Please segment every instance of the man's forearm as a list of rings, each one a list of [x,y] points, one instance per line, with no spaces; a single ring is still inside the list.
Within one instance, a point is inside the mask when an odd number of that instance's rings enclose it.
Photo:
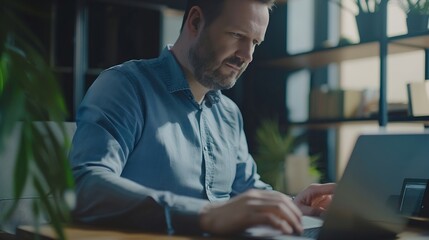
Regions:
[[[209,201],[200,199],[172,194],[171,192],[159,191],[145,187],[134,182],[111,173],[94,168],[90,170],[88,169],[75,172],[76,176],[77,206],[73,213],[74,218],[78,221],[83,223],[99,225],[131,228],[150,231],[167,232],[171,233],[176,232],[196,233],[201,232],[199,224],[199,214],[201,210]]]

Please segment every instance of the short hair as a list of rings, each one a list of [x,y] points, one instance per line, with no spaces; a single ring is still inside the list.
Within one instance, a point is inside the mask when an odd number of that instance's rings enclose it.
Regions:
[[[223,9],[223,5],[226,0],[188,0],[186,5],[185,12],[182,23],[181,30],[182,31],[185,23],[187,19],[191,8],[195,6],[197,6],[201,8],[205,18],[206,24],[206,26],[209,26],[221,13]],[[275,2],[275,0],[254,0],[252,1],[257,1],[267,5],[268,9],[271,10]]]

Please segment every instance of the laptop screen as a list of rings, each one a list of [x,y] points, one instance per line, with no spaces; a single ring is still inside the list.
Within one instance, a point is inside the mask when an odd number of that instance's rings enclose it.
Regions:
[[[404,227],[405,221],[398,211],[398,202],[404,179],[409,178],[429,178],[429,133],[382,133],[378,134],[361,135],[356,143],[342,178],[339,183],[332,203],[328,211],[321,235],[334,236],[330,233],[342,234],[355,234],[362,237],[397,233]]]

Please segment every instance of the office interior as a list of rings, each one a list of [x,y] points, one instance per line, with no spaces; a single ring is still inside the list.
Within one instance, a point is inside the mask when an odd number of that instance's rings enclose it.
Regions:
[[[320,174],[318,182],[334,182],[340,179],[358,135],[365,132],[388,131],[425,131],[429,119],[429,115],[413,117],[410,112],[409,95],[406,84],[417,82],[424,83],[428,76],[427,48],[429,48],[429,35],[427,31],[415,34],[423,42],[422,46],[403,46],[404,50],[395,51],[391,39],[409,36],[406,24],[406,14],[395,1],[387,1],[386,35],[367,41],[360,38],[355,16],[358,10],[352,1],[342,0],[341,6],[333,0],[279,0],[271,13],[271,19],[264,43],[256,49],[253,61],[246,72],[232,89],[223,92],[239,106],[243,115],[250,153],[257,154],[258,144],[256,137],[257,130],[265,120],[274,120],[282,134],[291,134],[300,140],[289,153],[296,156],[318,156],[312,164]],[[131,59],[155,58],[167,44],[173,44],[179,33],[186,0],[40,0],[36,1],[26,0],[27,5],[45,11],[41,16],[24,15],[25,22],[42,43],[43,54],[55,73],[67,105],[68,114],[67,121],[73,122],[76,110],[86,91],[102,70]],[[327,103],[323,107],[314,105],[328,100],[325,95],[336,94],[337,100],[349,93],[359,97],[358,103],[346,114],[345,105],[340,101]],[[385,79],[387,123],[381,123],[380,100],[380,77]],[[381,54],[382,43],[388,46],[385,60]]]
[[[234,88],[224,91],[241,108],[251,153],[255,153],[258,149],[254,134],[263,120],[270,119],[278,122],[280,131],[300,136],[300,144],[291,150],[298,155],[318,155],[316,165],[322,176],[321,182],[335,181],[340,177],[358,135],[363,132],[384,129],[422,131],[426,118],[411,119],[408,107],[407,82],[424,82],[427,63],[425,47],[410,47],[407,51],[387,54],[387,102],[392,109],[392,113],[400,116],[398,120],[381,127],[377,115],[377,102],[380,86],[380,58],[377,38],[368,43],[360,41],[355,16],[358,10],[352,1],[342,1],[342,6],[328,0],[290,0],[278,1],[271,15],[271,19],[264,43],[256,49],[253,62]],[[84,0],[74,1],[43,0],[36,3],[27,0],[29,5],[45,11],[44,16],[24,16],[27,24],[43,44],[43,54],[53,69],[61,86],[67,105],[69,121],[74,121],[74,114],[85,92],[102,70],[130,59],[153,58],[168,44],[173,44],[179,33],[185,0],[164,1],[146,0]],[[323,114],[333,109],[319,107],[319,113],[314,113],[310,95],[313,90],[325,92],[332,90],[359,91],[374,95],[371,112],[346,116]],[[387,37],[407,35],[406,14],[395,1],[390,1],[387,10]],[[331,53],[324,53],[323,49],[337,49],[347,51],[347,45],[360,46],[364,55],[319,61]],[[318,52],[325,55],[310,57],[302,61],[298,58],[281,61],[289,56],[307,56]]]

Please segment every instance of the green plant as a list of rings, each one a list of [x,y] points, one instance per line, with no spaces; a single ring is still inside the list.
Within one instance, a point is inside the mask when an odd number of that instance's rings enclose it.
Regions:
[[[266,120],[261,123],[261,127],[257,129],[256,135],[256,139],[258,146],[257,151],[257,155],[255,155],[255,160],[257,164],[259,173],[260,173],[262,180],[273,186],[274,189],[278,190],[284,187],[283,175],[285,171],[284,166],[284,161],[287,154],[291,152],[294,142],[294,137],[290,134],[283,135],[280,131],[278,123],[272,120]]]
[[[0,0],[0,151],[15,127],[22,127],[14,173],[13,185],[15,202],[11,209],[1,218],[8,219],[14,211],[26,185],[30,183],[40,197],[40,201],[35,201],[33,207],[34,214],[38,216],[42,214],[47,215],[59,238],[64,240],[62,221],[69,219],[70,200],[73,201],[73,180],[67,158],[67,149],[69,144],[63,123],[66,116],[65,103],[51,67],[45,61],[42,52],[42,44],[26,25],[22,19],[24,15],[37,15],[44,18],[43,10],[37,9],[37,2],[30,4],[21,0]],[[56,122],[61,132],[60,136],[55,135],[51,127],[45,122],[35,126],[34,121],[47,121],[47,120]]]
[[[375,13],[379,11],[381,6],[381,1],[383,0],[352,0],[352,1],[356,6],[358,10],[357,14],[356,12],[351,9],[347,7],[343,4],[341,0],[332,0],[330,1],[338,5],[345,10],[355,15],[359,15],[361,13]]]
[[[429,1],[427,0],[399,0],[398,2],[400,7],[401,7],[406,14],[410,14],[427,15],[429,14]]]
[[[346,5],[344,3],[345,0],[329,0],[340,7],[344,10],[350,13],[355,16],[356,20],[357,29],[359,34],[360,42],[364,42],[373,41],[380,38],[382,36],[381,31],[381,10],[383,6],[387,0],[350,0],[356,7],[356,9],[350,8]]]
[[[277,122],[273,120],[263,120],[256,133],[256,139],[258,147],[255,159],[262,180],[271,185],[274,189],[282,191],[285,189],[285,180],[284,176],[285,170],[285,160],[287,155],[291,153],[298,142],[298,138],[289,133],[282,133]],[[314,167],[318,156],[314,156],[310,158],[310,163],[309,174],[313,176],[320,176],[319,171]]]
[[[363,12],[367,13],[372,12],[377,12],[380,10],[381,2],[383,0],[364,0],[366,1],[360,0],[354,0],[354,1],[358,8],[360,13]]]

